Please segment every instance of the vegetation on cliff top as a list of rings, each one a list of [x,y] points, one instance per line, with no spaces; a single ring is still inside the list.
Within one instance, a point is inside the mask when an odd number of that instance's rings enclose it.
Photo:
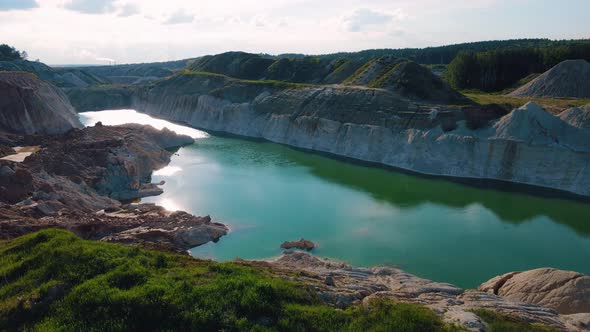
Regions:
[[[0,61],[4,61],[23,60],[27,59],[28,55],[26,51],[20,51],[11,46],[10,46],[6,44],[0,44]]]
[[[368,331],[453,331],[461,329],[443,323],[435,313],[421,306],[378,300],[371,302],[369,306],[354,306],[345,310],[338,310],[323,304],[307,286],[275,277],[270,270],[233,263],[219,263],[120,245],[83,240],[65,230],[45,230],[8,241],[0,242],[0,330],[83,330],[87,331],[166,330],[225,330]]]
[[[546,110],[554,114],[557,114],[572,107],[577,107],[590,104],[590,99],[556,98],[522,97],[514,97],[508,96],[502,93],[487,93],[475,90],[465,90],[461,93],[474,102],[481,105],[500,105],[508,111],[520,107],[529,101],[533,101],[541,106]]]

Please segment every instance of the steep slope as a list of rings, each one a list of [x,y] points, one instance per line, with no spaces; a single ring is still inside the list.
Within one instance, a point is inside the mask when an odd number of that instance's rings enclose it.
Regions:
[[[193,73],[174,76],[138,91],[131,107],[154,116],[186,123],[195,127],[266,139],[275,142],[392,166],[426,174],[468,178],[488,179],[539,186],[590,196],[590,149],[588,132],[567,123],[531,103],[498,120],[502,114],[478,109],[472,106],[465,107],[433,104],[400,97],[398,93],[385,89],[377,89],[354,86],[321,86],[261,81],[240,81],[220,75]],[[478,124],[473,126],[474,118]]]
[[[40,80],[34,74],[19,72],[0,72],[0,127],[9,132],[24,134],[53,134],[62,133],[74,128],[82,127],[74,110],[65,94],[50,84]]]
[[[352,85],[368,85],[372,82],[378,80],[381,76],[390,71],[393,67],[402,62],[402,59],[396,57],[390,56],[383,56],[379,58],[368,62],[367,62],[361,67],[352,75],[345,80],[344,83]]]
[[[260,55],[241,52],[229,52],[221,54],[206,56],[195,59],[188,68],[197,72],[207,72],[219,74],[241,79],[254,80],[274,80],[298,83],[329,84],[339,84],[363,65],[364,61],[354,60],[345,58],[333,59],[323,59],[319,57],[307,56],[292,58],[283,57],[279,58],[271,58]]]
[[[583,98],[590,98],[590,63],[584,60],[567,60],[560,63],[535,79],[509,94],[510,96],[523,97],[560,97]]]
[[[585,129],[590,129],[590,105],[586,105],[581,107],[574,107],[562,112],[559,116],[562,120],[568,123],[573,126]]]
[[[259,55],[242,52],[228,52],[220,54],[201,57],[194,60],[190,66],[190,70],[205,72],[210,72],[243,79],[261,79],[264,75],[269,66],[273,64],[274,60],[265,58]]]
[[[428,101],[447,103],[465,102],[466,98],[446,84],[442,79],[434,74],[431,70],[412,61],[400,61],[391,66],[384,68],[379,76],[373,78],[367,85],[375,88],[383,88],[394,91],[402,96]]]
[[[529,102],[524,106],[515,110],[498,121],[494,126],[495,132],[493,138],[507,139],[526,142],[531,145],[562,146],[570,148],[577,151],[590,151],[590,147],[587,142],[590,142],[590,132],[571,125],[563,119],[555,116],[541,108],[539,105]]]

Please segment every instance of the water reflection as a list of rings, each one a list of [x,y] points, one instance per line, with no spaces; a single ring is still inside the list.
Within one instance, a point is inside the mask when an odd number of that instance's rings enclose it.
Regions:
[[[390,203],[399,208],[414,208],[426,203],[433,203],[450,207],[465,208],[478,203],[493,212],[502,221],[512,223],[521,223],[529,221],[537,217],[544,216],[548,217],[554,221],[567,226],[579,234],[590,237],[590,223],[588,219],[590,212],[590,204],[584,203],[563,198],[547,198],[524,193],[500,191],[493,187],[485,187],[479,188],[469,185],[460,184],[441,178],[436,179],[400,173],[394,171],[343,163],[327,163],[320,160],[318,156],[299,154],[289,154],[293,161],[307,166],[313,174],[327,180],[366,192],[376,199]]]

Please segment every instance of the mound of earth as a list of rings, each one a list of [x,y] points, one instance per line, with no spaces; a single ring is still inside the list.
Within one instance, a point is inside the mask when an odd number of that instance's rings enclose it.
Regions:
[[[480,285],[479,290],[501,296],[509,300],[514,301],[535,304],[554,309],[562,314],[590,313],[590,277],[573,271],[564,271],[551,268],[542,268],[523,272],[513,272],[498,276]]]
[[[571,108],[559,114],[559,118],[573,126],[584,129],[590,129],[590,104],[581,107],[577,107]]]
[[[66,132],[73,128],[81,128],[82,126],[73,107],[64,93],[52,85],[39,79],[33,74],[21,72],[0,72],[0,128],[8,132],[20,134],[58,134]]]
[[[527,142],[532,145],[565,146],[573,150],[580,151],[588,151],[588,147],[586,143],[590,140],[590,133],[585,130],[581,130],[562,118],[553,115],[542,108],[534,102],[530,102],[513,111],[496,122],[493,127],[495,131],[492,137],[496,138]]]
[[[383,56],[379,58],[368,62],[367,62],[352,75],[346,79],[344,83],[352,85],[371,85],[371,83],[377,81],[385,74],[398,64],[404,60],[393,56]]]
[[[385,68],[384,72],[373,80],[367,84],[371,87],[390,89],[406,97],[415,98],[423,100],[447,103],[460,102],[465,102],[466,98],[446,84],[442,79],[434,74],[427,68],[412,61],[402,61],[389,68]]]
[[[567,60],[560,63],[538,77],[509,94],[510,96],[523,97],[560,97],[583,98],[590,98],[590,63],[584,60]]]

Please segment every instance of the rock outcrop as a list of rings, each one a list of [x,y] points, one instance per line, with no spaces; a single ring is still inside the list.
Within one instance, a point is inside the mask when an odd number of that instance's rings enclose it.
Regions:
[[[173,212],[151,204],[135,204],[125,205],[118,208],[111,208],[93,213],[87,213],[65,208],[56,212],[54,215],[38,218],[39,203],[29,205],[8,205],[0,203],[0,239],[9,239],[47,228],[60,228],[69,230],[85,239],[121,243],[131,245],[140,245],[148,248],[185,253],[189,249],[211,241],[216,241],[228,232],[226,226],[212,222],[210,217],[197,217],[181,211]]]
[[[56,134],[63,133],[74,128],[82,127],[75,111],[64,93],[50,84],[40,80],[33,74],[18,72],[0,72],[0,128],[8,132],[20,134]]]
[[[28,168],[31,173],[40,176],[39,182],[49,182],[52,178],[58,184],[63,179],[74,180],[72,186],[78,186],[83,191],[88,191],[86,187],[92,188],[90,192],[116,200],[131,200],[142,197],[160,194],[162,190],[149,182],[152,171],[163,167],[169,163],[172,152],[165,150],[193,143],[193,139],[187,136],[179,135],[167,129],[157,130],[150,126],[132,125],[123,126],[98,126],[72,131],[64,135],[46,139],[41,150],[26,159],[22,166]],[[106,207],[99,203],[102,200],[88,200],[88,207],[85,203],[80,205],[94,211]],[[68,187],[62,194],[60,190],[54,190],[60,196],[62,201],[70,201],[68,193],[73,189]]]
[[[298,249],[310,251],[314,249],[315,245],[314,243],[308,240],[301,238],[300,240],[296,241],[286,241],[281,244],[281,248],[286,249],[291,249],[296,248]]]
[[[551,268],[542,268],[523,272],[511,272],[494,278],[480,285],[478,289],[481,291],[501,296],[511,301],[535,304],[550,308],[555,310],[562,314],[573,314],[586,313],[590,316],[590,277],[576,272],[559,270]]]
[[[567,60],[560,63],[538,77],[509,94],[510,96],[523,97],[559,97],[582,98],[590,98],[590,63],[584,60]]]
[[[0,159],[0,239],[12,238],[41,229],[53,227],[68,229],[86,239],[123,243],[170,251],[183,252],[188,249],[217,239],[227,233],[227,228],[223,225],[211,222],[210,217],[196,217],[184,212],[172,212],[156,206],[147,204],[122,204],[121,201],[129,201],[141,197],[160,194],[162,190],[157,185],[149,182],[152,171],[168,165],[172,153],[169,149],[192,143],[193,139],[187,136],[179,135],[166,129],[160,130],[141,125],[111,126],[98,126],[72,130],[65,134],[53,136],[36,136],[41,149],[18,163]]]
[[[544,324],[563,330],[574,331],[583,331],[590,328],[587,324],[590,314],[563,315],[552,309],[533,304],[527,304],[487,292],[474,290],[465,290],[446,283],[436,282],[420,278],[399,269],[387,267],[359,268],[344,263],[317,257],[301,252],[286,252],[278,258],[263,262],[243,262],[254,266],[262,265],[271,268],[273,272],[286,278],[301,281],[309,285],[325,301],[343,309],[349,305],[367,302],[374,298],[383,297],[389,298],[402,302],[425,305],[441,315],[445,321],[459,324],[472,331],[486,331],[486,325],[471,311],[475,309],[489,309],[511,317],[516,320]]]

